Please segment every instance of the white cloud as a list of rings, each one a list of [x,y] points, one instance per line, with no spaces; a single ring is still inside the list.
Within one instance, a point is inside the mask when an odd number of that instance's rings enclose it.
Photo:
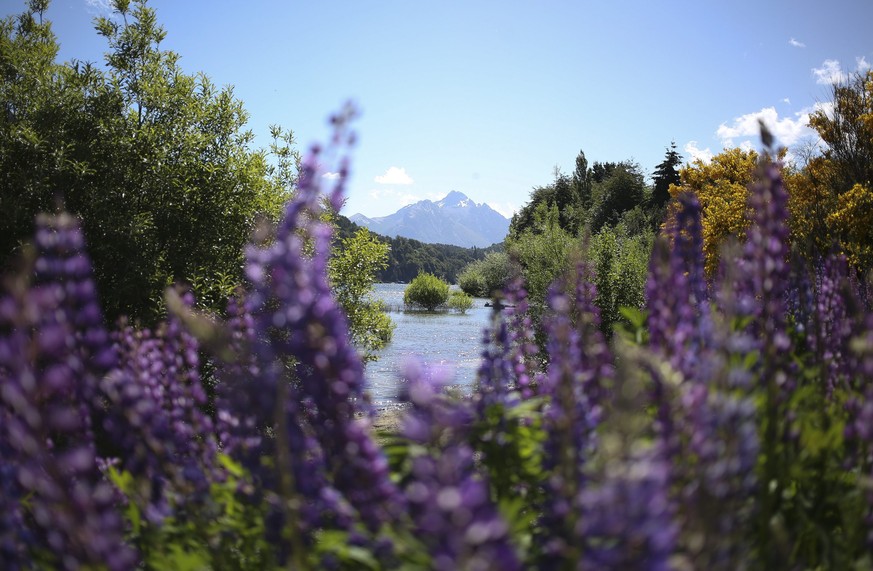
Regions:
[[[341,177],[340,173],[334,172],[325,172],[321,177],[327,180],[337,180]]]
[[[823,62],[822,67],[818,68],[813,68],[812,71],[816,79],[816,83],[826,85],[830,85],[840,83],[844,83],[847,79],[847,74],[841,70],[840,61],[828,59]]]
[[[791,101],[790,102],[790,98],[785,97],[787,98],[783,98],[782,101],[783,102],[790,105]]]
[[[710,163],[714,155],[710,148],[700,149],[697,141],[689,141],[684,147],[684,151],[691,156],[691,160],[700,160],[706,164]]]
[[[812,72],[815,77],[818,84],[829,85],[846,83],[849,78],[849,73],[842,70],[841,63],[837,60],[829,59],[824,61],[821,67],[812,69]],[[865,56],[860,56],[855,58],[856,68],[856,72],[861,74],[866,73],[871,68],[871,64],[867,61]]]
[[[779,143],[785,146],[791,146],[803,139],[815,134],[808,124],[809,116],[811,109],[805,109],[795,114],[795,118],[787,117],[780,118],[774,107],[767,107],[757,112],[746,114],[734,119],[731,125],[721,124],[715,133],[721,141],[724,147],[740,146],[742,148],[752,148],[756,145],[751,142],[756,141],[760,135],[759,121],[763,122],[771,132]],[[736,143],[734,139],[745,139]]]
[[[376,176],[374,180],[379,184],[402,185],[408,185],[413,184],[413,180],[406,172],[404,168],[401,168],[392,166],[382,175]]]
[[[799,48],[805,48],[806,46],[805,44],[799,41],[792,37],[789,41],[789,44],[794,47]]]
[[[85,0],[85,3],[90,13],[102,16],[108,16],[113,14],[114,9],[112,0]]]

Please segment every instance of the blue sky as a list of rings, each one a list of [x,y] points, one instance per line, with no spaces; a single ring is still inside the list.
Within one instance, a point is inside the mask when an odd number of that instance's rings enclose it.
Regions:
[[[350,99],[361,109],[345,214],[386,215],[417,199],[437,199],[455,189],[508,215],[526,203],[533,188],[553,181],[554,167],[571,173],[576,155],[582,149],[590,161],[636,160],[647,174],[663,159],[666,147],[674,140],[686,159],[711,155],[728,146],[757,145],[757,117],[762,116],[784,145],[791,147],[811,136],[804,119],[815,106],[827,103],[832,79],[873,65],[873,2],[866,0],[782,0],[680,1],[616,0],[608,2],[539,0],[535,2],[458,0],[428,1],[237,1],[151,0],[168,35],[162,46],[180,53],[185,72],[204,72],[218,85],[232,85],[250,113],[249,125],[261,146],[268,145],[268,125],[276,123],[294,131],[302,149],[328,138],[327,117]],[[108,0],[54,0],[48,13],[61,46],[60,58],[100,62],[106,45],[93,29],[92,18],[107,9]],[[0,15],[23,10],[24,1],[4,0]]]

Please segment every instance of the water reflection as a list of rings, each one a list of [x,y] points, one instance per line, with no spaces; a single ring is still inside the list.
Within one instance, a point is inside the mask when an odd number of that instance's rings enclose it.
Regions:
[[[399,386],[399,371],[405,359],[416,355],[426,363],[450,366],[454,371],[454,382],[464,388],[468,388],[474,381],[481,357],[483,329],[488,325],[491,309],[484,306],[486,299],[475,299],[473,307],[464,314],[450,313],[431,314],[420,312],[391,311],[390,316],[396,326],[391,344],[379,353],[379,359],[367,365],[366,375],[371,396],[377,402],[395,401]],[[376,284],[375,296],[390,307],[397,308],[402,306],[405,284]]]

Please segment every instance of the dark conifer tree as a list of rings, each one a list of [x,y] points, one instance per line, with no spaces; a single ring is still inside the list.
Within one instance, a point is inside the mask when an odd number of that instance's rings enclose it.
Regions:
[[[665,159],[657,166],[653,175],[653,190],[651,196],[651,203],[654,208],[662,208],[668,201],[670,197],[669,188],[671,184],[679,185],[680,181],[679,173],[677,167],[681,164],[682,160],[681,156],[676,150],[676,144],[674,140],[667,150],[665,155]]]

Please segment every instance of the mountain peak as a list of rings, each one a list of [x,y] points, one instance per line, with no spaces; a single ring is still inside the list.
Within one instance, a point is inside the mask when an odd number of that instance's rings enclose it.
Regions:
[[[509,220],[485,204],[477,204],[462,192],[451,191],[442,199],[436,202],[424,200],[405,206],[392,215],[370,218],[356,214],[349,219],[364,226],[377,233],[390,237],[402,236],[428,243],[450,244],[469,248],[473,246],[485,247],[503,240],[508,232]]]
[[[449,206],[447,207],[460,206],[468,206],[472,201],[462,192],[452,190],[445,197],[436,203],[439,207]]]

